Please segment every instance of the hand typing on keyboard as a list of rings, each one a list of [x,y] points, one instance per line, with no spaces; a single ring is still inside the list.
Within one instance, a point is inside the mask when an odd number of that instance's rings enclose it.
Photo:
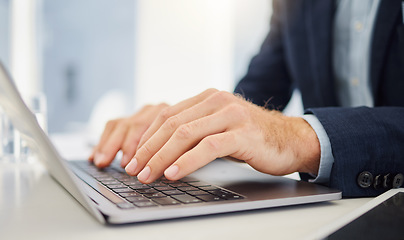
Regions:
[[[258,106],[230,93],[210,89],[198,95],[172,106],[162,105],[146,107],[131,117],[110,121],[107,125],[99,142],[89,159],[101,168],[109,165],[118,151],[122,149],[123,155],[121,164],[129,175],[136,176],[141,183],[151,183],[163,175],[170,180],[177,180],[182,178],[217,158],[228,156],[244,161],[259,171],[275,175],[283,175],[297,171],[317,174],[320,156],[320,147],[316,134],[307,122],[301,118],[284,116],[278,111],[271,111]]]

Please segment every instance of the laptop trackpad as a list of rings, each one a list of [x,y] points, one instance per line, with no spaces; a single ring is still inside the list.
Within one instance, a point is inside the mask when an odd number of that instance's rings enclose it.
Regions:
[[[259,172],[245,165],[245,163],[238,163],[223,159],[217,159],[191,175],[199,179],[215,185],[217,185],[245,196],[252,200],[276,199],[283,198],[305,196],[310,196],[327,193],[337,193],[337,190],[333,191],[328,188],[319,185],[291,179],[283,177],[273,176]]]

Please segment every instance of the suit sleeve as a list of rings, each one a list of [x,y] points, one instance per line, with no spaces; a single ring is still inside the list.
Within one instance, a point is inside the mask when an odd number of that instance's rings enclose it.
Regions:
[[[404,107],[381,107],[369,108],[365,107],[353,108],[343,108],[333,107],[326,108],[309,109],[305,112],[314,114],[322,124],[330,140],[334,161],[328,186],[335,188],[340,189],[345,197],[369,196],[375,196],[380,194],[392,187],[394,179],[398,184],[400,174],[404,173]],[[360,175],[365,172],[371,173],[371,179],[369,186],[359,185]]]
[[[284,20],[280,19],[286,15],[281,12],[283,11],[278,1],[273,1],[273,14],[271,18],[270,31],[263,43],[259,52],[251,61],[246,75],[238,84],[235,89],[235,93],[238,93],[242,95],[247,99],[258,105],[267,107],[273,109],[283,110],[290,99],[293,90],[291,81],[285,61],[285,57],[283,44],[282,29],[281,25]]]

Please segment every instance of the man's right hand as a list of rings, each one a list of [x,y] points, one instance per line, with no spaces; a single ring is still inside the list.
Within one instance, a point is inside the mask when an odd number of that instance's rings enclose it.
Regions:
[[[217,158],[229,156],[244,161],[257,170],[271,175],[283,175],[298,171],[317,174],[320,160],[320,145],[316,133],[308,123],[300,117],[291,117],[285,116],[279,111],[266,109],[249,102],[242,97],[214,89],[210,89],[170,107],[165,104],[145,107],[141,111],[130,117],[111,121],[107,124],[99,144],[95,147],[94,152],[90,159],[100,168],[108,166],[120,149],[123,153],[121,164],[129,175],[136,176],[143,183],[150,183],[163,175],[170,180],[177,180],[193,172]]]

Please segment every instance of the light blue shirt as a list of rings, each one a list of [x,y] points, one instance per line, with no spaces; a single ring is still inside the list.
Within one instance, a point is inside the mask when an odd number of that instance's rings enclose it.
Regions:
[[[333,28],[333,68],[338,99],[341,106],[348,107],[364,106],[373,107],[373,99],[369,77],[371,45],[371,39],[373,27],[380,1],[380,0],[341,0],[337,2],[337,10]],[[316,133],[320,142],[321,154],[319,172],[315,179],[311,182],[321,183],[325,183],[329,181],[331,171],[334,160],[332,153],[332,148],[328,136],[319,120],[313,115],[304,115],[303,118],[309,123]]]

